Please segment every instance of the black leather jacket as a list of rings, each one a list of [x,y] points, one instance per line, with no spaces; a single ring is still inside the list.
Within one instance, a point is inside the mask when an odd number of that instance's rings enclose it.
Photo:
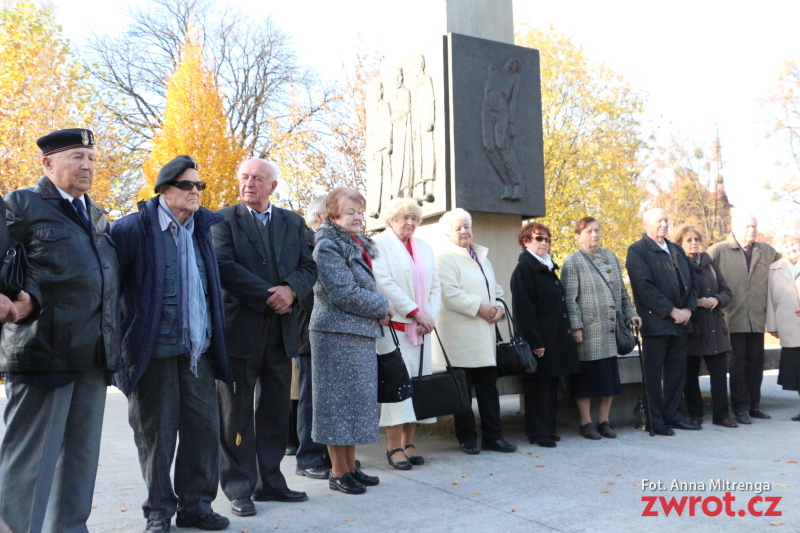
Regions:
[[[55,186],[47,177],[42,177],[36,187],[14,191],[5,197],[8,227],[11,237],[25,246],[30,267],[28,274],[38,285],[40,296],[40,313],[36,320],[23,324],[4,324],[0,341],[0,372],[78,371],[96,368],[116,369],[119,356],[119,282],[117,257],[104,211],[91,201],[88,210],[93,225],[91,233],[86,229],[69,201],[63,199]]]

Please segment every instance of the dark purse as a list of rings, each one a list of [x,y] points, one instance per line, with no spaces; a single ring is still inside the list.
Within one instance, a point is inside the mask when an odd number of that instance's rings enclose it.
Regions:
[[[412,378],[413,388],[412,400],[416,418],[420,420],[464,412],[471,409],[471,396],[467,387],[466,377],[463,369],[454,369],[451,365],[440,339],[438,332],[434,327],[435,333],[441,347],[446,363],[447,369],[445,373],[434,374],[423,376],[422,371],[424,344],[420,347],[420,358],[419,373],[417,377]]]
[[[388,327],[396,348],[391,352],[384,354],[377,354],[378,370],[378,403],[397,403],[408,399],[412,394],[412,383],[406,366],[402,356],[396,332],[390,323]]]
[[[496,336],[496,361],[498,373],[498,377],[531,373],[535,372],[538,364],[527,342],[523,339],[519,333],[515,322],[506,303],[501,299],[497,299],[502,303],[506,314],[509,332],[509,342],[503,342],[497,324],[495,324]]]
[[[615,311],[616,315],[615,328],[615,337],[617,349],[619,355],[626,355],[632,352],[636,345],[636,339],[631,328],[631,322],[618,310],[621,306],[614,297],[614,293],[610,285],[597,267],[589,257],[585,257],[586,261],[595,269],[610,291],[616,307]],[[585,252],[581,252],[585,255]]]
[[[19,292],[23,290],[25,277],[28,266],[27,257],[23,246],[19,243],[16,243],[8,249],[3,257],[0,266],[0,292],[11,300],[16,300]]]

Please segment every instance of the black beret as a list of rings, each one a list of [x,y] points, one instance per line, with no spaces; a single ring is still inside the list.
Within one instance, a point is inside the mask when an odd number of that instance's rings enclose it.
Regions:
[[[94,142],[93,131],[80,128],[72,128],[54,131],[40,138],[36,141],[44,156],[71,149],[78,148],[94,148]]]
[[[188,169],[200,170],[196,162],[191,156],[181,155],[176,157],[165,165],[162,168],[159,172],[154,189],[156,193],[161,186],[176,180]]]

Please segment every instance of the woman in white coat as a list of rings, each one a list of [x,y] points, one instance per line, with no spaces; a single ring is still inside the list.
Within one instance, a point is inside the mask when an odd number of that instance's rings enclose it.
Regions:
[[[775,337],[780,339],[781,348],[778,382],[785,390],[800,391],[800,238],[792,236],[784,239],[782,251],[783,257],[770,265],[768,279],[767,330]],[[800,421],[800,414],[792,417],[792,421]]]
[[[413,199],[399,198],[392,201],[384,211],[387,229],[373,239],[379,253],[373,264],[378,291],[393,302],[395,311],[389,326],[396,330],[402,355],[410,376],[417,376],[419,372],[420,351],[423,350],[422,375],[431,374],[431,361],[429,335],[433,329],[440,307],[440,285],[436,270],[433,252],[429,244],[412,236],[422,218],[422,209]],[[415,436],[417,419],[414,411],[412,398],[400,402],[381,405],[380,426],[386,427],[388,442],[386,455],[389,465],[400,470],[409,470],[414,465],[424,465],[424,458],[416,453]],[[388,353],[395,349],[391,335],[387,333],[375,343],[377,353]],[[435,418],[420,422],[435,422]]]
[[[504,316],[503,307],[497,301],[503,294],[502,288],[496,281],[492,267],[487,257],[488,249],[473,243],[472,220],[468,211],[458,208],[444,214],[439,222],[449,240],[436,247],[436,262],[442,289],[442,308],[437,325],[444,348],[453,366],[464,369],[469,391],[474,386],[481,419],[483,449],[509,453],[516,451],[517,447],[503,440],[500,419],[499,396],[496,384],[497,379],[495,326]],[[478,454],[482,450],[477,444],[477,434],[473,411],[454,415],[455,433],[463,451],[468,454]],[[433,348],[433,363],[444,365],[445,361],[437,343]]]

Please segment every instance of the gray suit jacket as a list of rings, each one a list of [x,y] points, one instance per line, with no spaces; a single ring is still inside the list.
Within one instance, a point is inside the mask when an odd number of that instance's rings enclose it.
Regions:
[[[315,303],[310,322],[309,330],[336,333],[346,333],[375,338],[383,336],[378,321],[387,315],[389,307],[387,298],[379,293],[373,273],[363,258],[361,249],[351,236],[336,224],[326,222],[318,229],[314,257],[319,266],[319,279],[314,287]],[[367,251],[372,258],[377,257],[377,252],[371,240],[359,234],[358,239],[365,245]]]
[[[218,211],[225,219],[212,227],[224,295],[226,322],[226,339],[229,356],[233,358],[247,358],[254,354],[262,352],[266,344],[266,332],[267,318],[280,320],[286,354],[290,357],[298,356],[299,335],[298,326],[298,302],[309,295],[316,280],[316,267],[305,237],[306,226],[302,217],[290,211],[273,206],[270,227],[274,255],[279,279],[270,279],[262,241],[249,210],[242,202]],[[290,285],[297,295],[291,314],[277,315],[265,304],[269,296],[268,289],[278,285]]]

